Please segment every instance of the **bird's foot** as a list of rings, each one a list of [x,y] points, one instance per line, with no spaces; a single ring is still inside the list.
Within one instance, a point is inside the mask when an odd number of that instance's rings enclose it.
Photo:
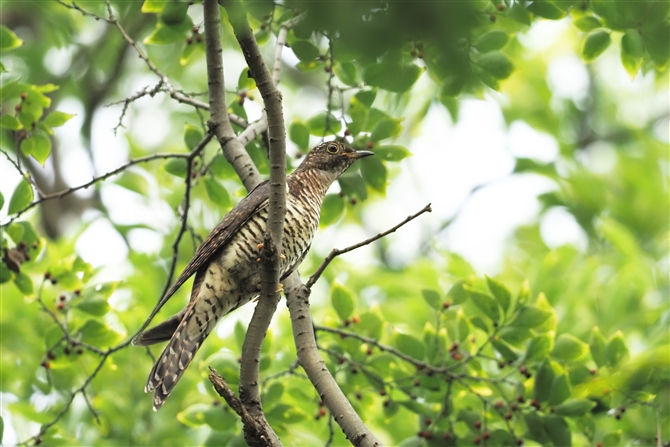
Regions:
[[[257,245],[257,249],[260,250],[265,246],[263,245],[265,244],[261,243]]]
[[[279,257],[281,260],[285,260],[286,258],[282,252],[281,254],[280,252]]]
[[[277,293],[283,293],[284,291],[283,284],[281,283],[279,283],[279,288],[274,292]]]

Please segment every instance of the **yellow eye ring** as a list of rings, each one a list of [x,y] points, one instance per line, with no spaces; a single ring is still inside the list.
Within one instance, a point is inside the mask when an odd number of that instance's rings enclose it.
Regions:
[[[335,144],[329,144],[327,147],[327,151],[331,154],[336,154],[339,150],[338,146]]]

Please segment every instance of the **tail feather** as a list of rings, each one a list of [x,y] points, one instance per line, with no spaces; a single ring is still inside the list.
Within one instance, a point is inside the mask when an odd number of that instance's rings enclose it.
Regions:
[[[188,324],[194,324],[194,309],[191,309],[178,326],[168,344],[155,363],[149,375],[145,388],[145,392],[154,392],[153,407],[155,412],[159,409],[168,397],[191,362],[202,343],[209,333],[206,324],[202,329],[189,337]]]
[[[185,312],[185,310],[175,315],[163,322],[139,334],[133,339],[132,343],[137,346],[146,346],[170,340],[183,319]]]

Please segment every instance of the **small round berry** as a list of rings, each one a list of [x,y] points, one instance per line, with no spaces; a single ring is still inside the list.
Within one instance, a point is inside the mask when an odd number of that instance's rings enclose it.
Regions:
[[[475,428],[480,429],[482,425],[482,422],[478,420],[476,422],[475,420],[474,426]]]
[[[354,315],[351,320],[354,324],[356,324],[360,322],[360,317],[356,315]]]
[[[477,445],[481,443],[481,437],[479,436],[475,436],[477,437],[473,438],[473,444]]]
[[[496,6],[498,11],[502,11],[505,10],[505,6],[504,4],[500,4]]]
[[[318,415],[321,417],[326,416],[327,412],[325,408],[320,408],[318,411]]]
[[[368,149],[372,149],[374,147],[374,143],[373,141],[369,141],[366,145],[366,146]]]
[[[443,305],[442,305],[444,309],[449,309],[451,305],[451,303],[447,301],[448,302],[444,302]]]
[[[482,433],[482,437],[484,440],[488,440],[490,437],[490,433],[487,431],[485,431]]]
[[[203,38],[202,35],[197,35],[196,37],[196,41],[199,43],[203,42]]]
[[[384,389],[380,389],[379,391],[379,395],[384,396],[388,395],[387,394],[386,390]]]
[[[360,400],[361,398],[362,400],[362,394],[360,392],[356,392],[355,395],[356,399]]]

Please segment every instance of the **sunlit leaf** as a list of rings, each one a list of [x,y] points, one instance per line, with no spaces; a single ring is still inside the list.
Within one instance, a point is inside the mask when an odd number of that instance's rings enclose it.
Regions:
[[[576,417],[581,416],[591,411],[595,407],[596,403],[593,401],[586,399],[572,399],[564,402],[554,408],[553,411],[556,414],[560,416]]]
[[[63,125],[77,114],[70,114],[58,111],[53,111],[48,114],[44,120],[45,124],[51,127],[59,127]]]
[[[497,51],[493,51],[483,55],[478,59],[477,64],[484,70],[496,79],[500,80],[505,79],[510,76],[514,69],[513,65],[505,55]]]
[[[370,186],[373,189],[383,194],[386,192],[387,178],[388,173],[386,168],[380,160],[374,157],[367,157],[359,162],[361,165],[361,172],[362,176]]]
[[[373,150],[378,158],[388,161],[399,161],[411,155],[408,149],[402,146],[382,146]]]
[[[425,346],[423,342],[417,338],[412,335],[397,332],[395,335],[395,344],[399,351],[416,359],[420,361],[424,359],[425,355]]]
[[[9,51],[19,47],[19,46],[23,45],[24,42],[16,36],[16,34],[4,25],[0,25],[0,51]]]
[[[6,114],[0,116],[0,127],[11,130],[18,130],[22,127],[18,120],[14,117],[10,115]]]
[[[564,401],[570,397],[571,391],[568,376],[565,374],[559,374],[554,377],[552,381],[551,390],[548,404],[553,406],[558,404]]]
[[[342,321],[348,319],[353,313],[355,305],[354,298],[350,290],[347,289],[343,286],[335,282],[331,288],[330,296],[331,302],[333,307]]]
[[[598,19],[593,16],[582,16],[573,20],[573,25],[577,28],[582,31],[590,31],[597,28],[602,27],[601,23]]]
[[[495,30],[487,33],[481,36],[475,41],[474,45],[480,53],[485,53],[491,51],[498,50],[504,47],[507,42],[509,38],[508,34],[501,30]]]
[[[605,357],[607,365],[613,367],[619,365],[623,361],[628,358],[629,354],[628,348],[627,348],[621,331],[617,331],[607,342],[605,350]]]
[[[9,203],[8,214],[10,215],[14,214],[28,206],[33,200],[34,195],[32,186],[25,178],[21,180],[12,194]]]
[[[436,291],[429,289],[422,289],[421,292],[424,299],[433,309],[440,309],[442,306],[440,295]]]
[[[577,338],[569,334],[561,334],[556,340],[551,355],[565,361],[573,361],[584,355],[588,350],[588,345]]]
[[[316,59],[320,55],[320,51],[315,45],[308,41],[302,40],[293,43],[291,47],[297,58],[301,61],[308,61]]]
[[[302,122],[297,120],[293,121],[289,128],[289,136],[290,140],[298,146],[302,150],[306,152],[309,148],[309,136],[310,132],[308,127]]]
[[[369,85],[393,92],[403,92],[409,90],[423,72],[424,69],[414,64],[403,65],[393,62],[385,62],[371,65],[367,67],[364,76],[365,83]]]
[[[306,124],[309,130],[310,134],[321,137],[328,135],[334,135],[341,131],[341,122],[331,114],[326,112],[320,112],[309,119]]]

